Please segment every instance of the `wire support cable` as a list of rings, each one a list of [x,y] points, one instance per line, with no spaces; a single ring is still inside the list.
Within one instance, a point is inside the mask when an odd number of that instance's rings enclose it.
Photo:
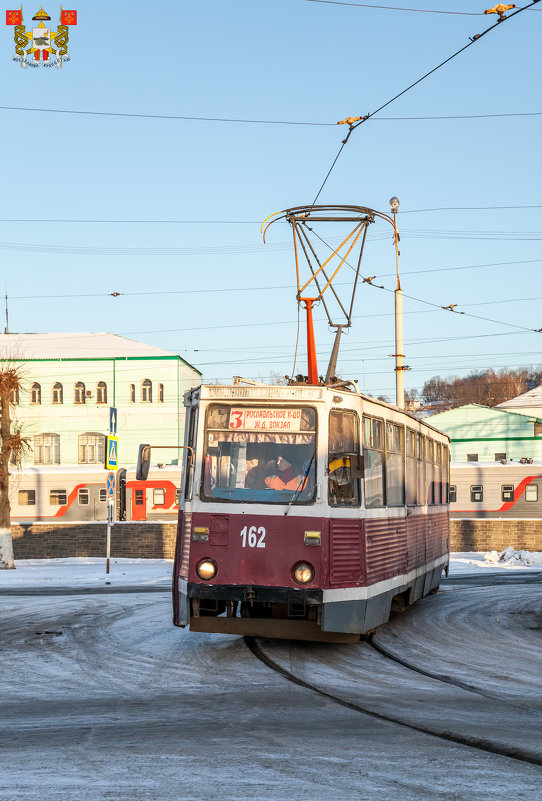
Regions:
[[[478,16],[483,16],[485,12],[469,12],[445,10],[425,9],[414,8],[396,7],[364,3],[345,2],[344,0],[305,0],[308,2],[355,7],[370,8],[381,10],[387,10],[403,12],[436,14],[445,15]]]
[[[372,112],[357,118],[360,121],[353,121],[349,123],[349,129],[345,138],[342,142],[339,150],[318,191],[313,201],[314,206],[330,176],[345,146],[348,142],[352,133],[361,125],[373,117],[438,70],[447,64],[500,25],[526,10],[537,4],[541,0],[533,0],[530,4],[514,11],[507,16],[499,20],[480,34],[471,37],[468,43],[394,96]]]

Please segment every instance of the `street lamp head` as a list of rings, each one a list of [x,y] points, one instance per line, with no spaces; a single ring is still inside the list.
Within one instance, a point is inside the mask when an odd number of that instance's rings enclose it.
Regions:
[[[389,200],[389,204],[392,212],[394,214],[396,214],[399,208],[400,202],[399,204],[399,199],[395,196]]]

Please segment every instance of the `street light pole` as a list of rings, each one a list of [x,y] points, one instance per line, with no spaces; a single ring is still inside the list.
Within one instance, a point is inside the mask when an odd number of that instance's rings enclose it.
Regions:
[[[389,201],[394,221],[394,235],[396,254],[396,278],[395,301],[395,355],[396,389],[396,405],[400,408],[404,408],[404,355],[403,351],[404,347],[403,338],[403,295],[400,282],[399,269],[399,236],[396,225],[396,216],[399,206],[399,199],[394,196]]]

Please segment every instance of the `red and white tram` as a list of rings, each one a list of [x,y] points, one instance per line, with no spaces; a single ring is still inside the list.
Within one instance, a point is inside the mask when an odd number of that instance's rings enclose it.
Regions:
[[[352,640],[386,622],[393,604],[403,608],[435,590],[449,559],[449,437],[401,409],[360,394],[354,384],[350,392],[342,381],[340,386],[296,384],[285,386],[201,386],[185,395],[187,411],[183,473],[173,588],[174,624],[200,631],[318,640]]]

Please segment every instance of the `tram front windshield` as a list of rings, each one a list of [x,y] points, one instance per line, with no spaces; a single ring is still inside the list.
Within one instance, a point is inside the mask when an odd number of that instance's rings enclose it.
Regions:
[[[212,405],[208,408],[206,418],[203,488],[203,499],[236,502],[273,503],[308,503],[314,499],[315,483],[316,411],[310,407],[241,407]]]

